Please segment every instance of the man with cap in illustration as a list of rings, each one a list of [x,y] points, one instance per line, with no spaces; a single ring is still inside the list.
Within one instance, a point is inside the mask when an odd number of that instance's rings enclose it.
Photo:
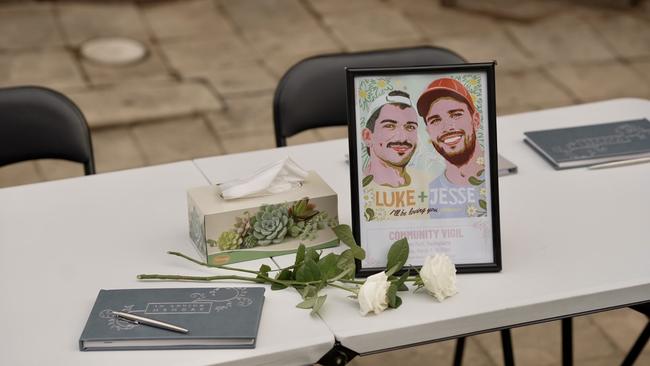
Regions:
[[[370,108],[370,115],[364,129],[360,132],[369,156],[369,162],[364,171],[364,181],[372,180],[375,184],[394,188],[408,186],[411,182],[411,177],[405,169],[414,153],[417,146],[417,114],[407,93],[396,90],[377,98]]]
[[[435,210],[430,217],[455,217],[482,216],[486,214],[485,168],[483,148],[477,142],[476,132],[480,126],[481,119],[470,94],[462,83],[452,78],[440,78],[429,84],[417,102],[418,113],[423,119],[433,147],[445,160],[446,166],[444,172],[429,184],[429,206]]]

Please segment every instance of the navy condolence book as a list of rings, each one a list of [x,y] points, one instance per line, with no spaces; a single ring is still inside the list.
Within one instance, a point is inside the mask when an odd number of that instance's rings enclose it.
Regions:
[[[244,287],[238,288],[222,287],[216,288],[131,289],[100,290],[93,308],[79,341],[81,351],[110,350],[188,349],[229,348],[254,348],[264,300],[264,287]],[[185,334],[135,323],[115,316],[112,311],[129,313],[179,326],[188,329],[189,333]]]
[[[624,121],[575,127],[525,132],[525,141],[552,164],[557,169],[573,168],[622,160],[641,158],[650,156],[650,122],[646,119]]]

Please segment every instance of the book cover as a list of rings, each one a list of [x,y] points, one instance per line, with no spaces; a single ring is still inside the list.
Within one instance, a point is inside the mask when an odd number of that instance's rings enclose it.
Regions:
[[[567,128],[525,132],[525,141],[552,164],[557,169],[570,168],[650,156],[650,122],[646,119],[633,120]]]
[[[218,288],[123,289],[100,291],[79,341],[81,351],[108,350],[240,348],[254,348],[261,315],[265,289],[261,287],[245,287],[237,288],[224,287]],[[134,323],[115,316],[112,311],[120,311],[165,322],[188,329],[189,333],[185,334]]]

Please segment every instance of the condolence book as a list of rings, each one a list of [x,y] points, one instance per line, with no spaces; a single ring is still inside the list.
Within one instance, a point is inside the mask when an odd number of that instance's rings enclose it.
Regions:
[[[218,288],[131,289],[115,290],[100,290],[93,308],[79,341],[81,351],[110,350],[245,348],[254,348],[264,299],[264,287],[251,287],[231,288]],[[123,312],[172,324],[190,330],[185,334],[135,323],[116,316],[113,311]]]
[[[650,156],[650,122],[646,119],[626,121],[566,128],[526,132],[524,140],[553,165],[557,169],[563,169],[645,157]]]

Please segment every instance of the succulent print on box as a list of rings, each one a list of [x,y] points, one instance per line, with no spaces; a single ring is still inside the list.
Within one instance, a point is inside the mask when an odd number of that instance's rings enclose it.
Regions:
[[[207,240],[212,247],[217,246],[220,250],[225,251],[240,249],[248,249],[278,244],[290,240],[298,239],[302,241],[310,241],[316,238],[318,230],[336,226],[339,222],[334,218],[329,218],[327,212],[318,211],[315,205],[309,202],[309,198],[304,198],[291,204],[285,203],[264,205],[260,206],[258,211],[253,214],[246,210],[241,216],[236,217],[233,227],[229,230],[222,232],[217,240]]]
[[[197,247],[198,251],[201,253],[205,253],[206,249],[205,233],[205,229],[203,217],[199,213],[195,206],[191,206],[189,217],[190,223],[190,237]]]

